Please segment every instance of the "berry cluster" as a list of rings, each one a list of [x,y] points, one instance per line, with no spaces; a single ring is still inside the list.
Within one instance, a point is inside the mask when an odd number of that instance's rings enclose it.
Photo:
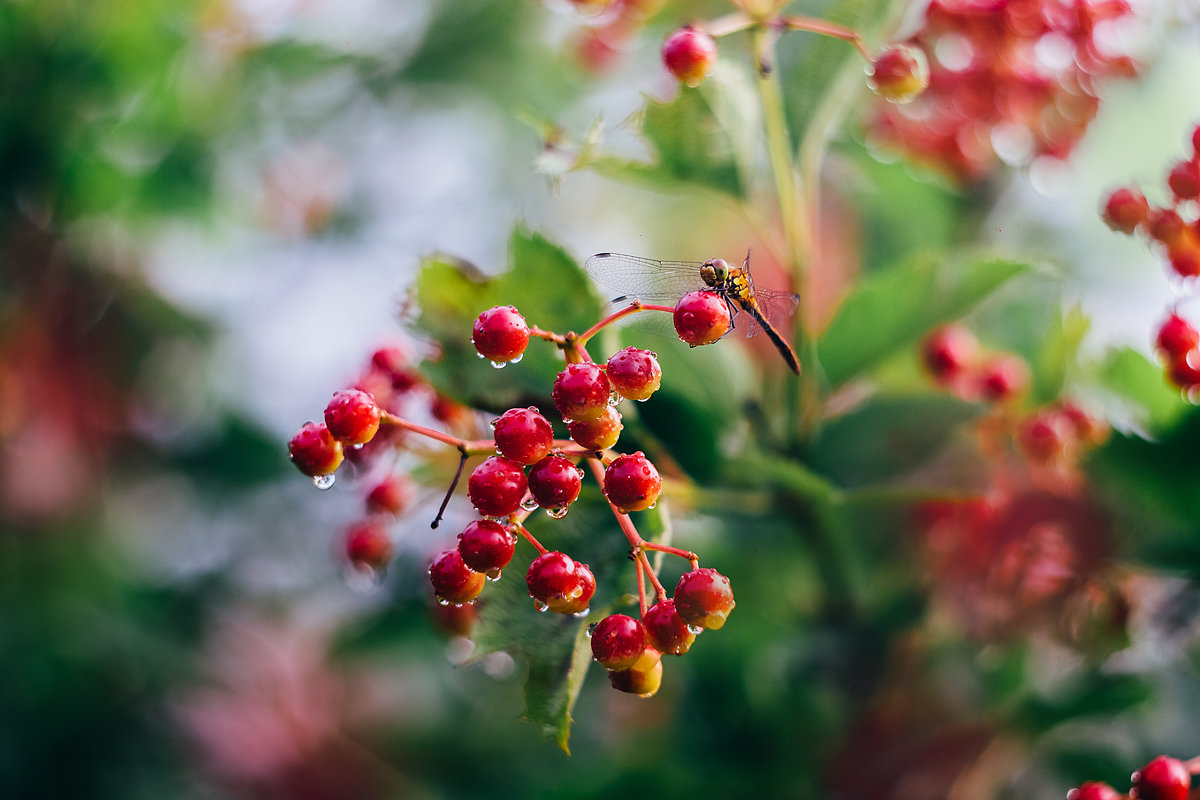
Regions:
[[[1126,794],[1122,794],[1106,783],[1095,781],[1088,781],[1070,790],[1067,795],[1067,800],[1123,800],[1128,797],[1137,800],[1186,800],[1189,795],[1193,774],[1200,771],[1200,757],[1185,761],[1164,755],[1158,755],[1131,775],[1131,790]]]
[[[935,329],[926,336],[921,345],[921,356],[923,364],[936,383],[966,400],[1007,401],[1020,397],[1028,388],[1030,376],[1028,367],[1020,357],[1006,352],[985,352],[972,332],[961,324],[949,324]]]
[[[1166,179],[1170,200],[1165,206],[1152,206],[1140,190],[1133,187],[1118,188],[1109,194],[1102,208],[1102,217],[1111,229],[1129,235],[1142,234],[1161,251],[1177,284],[1186,291],[1190,291],[1195,278],[1200,277],[1200,124],[1191,131],[1192,151],[1190,157],[1177,161],[1169,171]],[[1173,309],[1159,325],[1154,344],[1169,382],[1182,389],[1192,401],[1200,394],[1200,335],[1190,322]]]
[[[569,438],[556,438],[554,424],[536,407],[512,407],[491,422],[491,439],[471,441],[419,425],[396,413],[395,397],[423,384],[391,351],[377,353],[367,376],[354,388],[335,393],[321,422],[304,424],[288,445],[294,464],[320,486],[326,485],[345,458],[386,437],[395,444],[397,434],[416,433],[455,447],[460,454],[459,476],[470,456],[487,455],[468,475],[466,496],[479,515],[460,532],[454,546],[436,555],[427,571],[433,594],[442,608],[470,607],[490,580],[499,580],[522,538],[538,552],[524,576],[536,609],[586,617],[597,586],[591,567],[560,551],[546,548],[523,525],[529,515],[540,507],[554,520],[562,517],[579,497],[588,465],[628,542],[636,570],[640,617],[613,614],[591,629],[593,651],[620,690],[647,696],[657,691],[662,675],[661,655],[686,653],[699,630],[720,628],[735,604],[728,578],[700,565],[697,554],[641,538],[628,514],[653,508],[664,486],[656,466],[641,452],[614,452],[623,428],[619,402],[648,400],[661,385],[662,372],[654,352],[626,346],[602,363],[592,361],[585,347],[590,338],[617,319],[642,311],[672,312],[681,339],[694,346],[718,340],[731,326],[729,303],[716,292],[689,293],[674,308],[635,303],[607,317],[584,334],[559,334],[529,326],[516,307],[498,306],[483,311],[474,322],[471,340],[479,356],[497,367],[520,361],[532,337],[552,342],[564,353],[566,362],[549,392]],[[403,512],[413,492],[404,476],[388,475],[367,494],[368,517],[350,527],[344,540],[347,558],[356,566],[376,572],[384,570],[393,550],[382,515]],[[648,552],[660,552],[687,559],[690,567],[669,597],[651,565]],[[445,622],[457,631],[470,628],[456,617]],[[456,475],[442,505],[443,511],[459,481]],[[647,583],[654,592],[653,603],[647,596]]]
[[[976,0],[932,0],[920,30],[906,42],[930,59],[928,88],[918,100],[906,105],[879,105],[868,124],[874,138],[967,182],[984,178],[1000,160],[1023,165],[1040,156],[1062,159],[1069,155],[1098,111],[1098,88],[1106,78],[1133,75],[1132,60],[1111,50],[1112,28],[1130,17],[1130,8],[1124,0],[1012,0],[1008,2],[980,2]]]

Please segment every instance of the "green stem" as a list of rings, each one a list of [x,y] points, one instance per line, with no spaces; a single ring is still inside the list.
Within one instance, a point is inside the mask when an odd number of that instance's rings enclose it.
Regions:
[[[804,286],[803,274],[807,244],[804,240],[804,233],[798,223],[798,196],[794,163],[791,157],[791,146],[779,83],[773,68],[773,33],[769,27],[759,25],[753,29],[753,48],[759,68],[757,84],[759,92],[771,171],[774,179],[779,205],[780,218],[786,244],[787,265],[798,286]]]

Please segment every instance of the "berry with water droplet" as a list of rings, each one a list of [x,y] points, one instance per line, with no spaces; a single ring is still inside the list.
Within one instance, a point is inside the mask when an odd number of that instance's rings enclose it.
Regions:
[[[671,33],[663,44],[661,54],[664,65],[673,76],[690,87],[698,86],[711,72],[717,58],[717,45],[709,34],[692,26],[685,26]]]
[[[414,490],[412,482],[407,476],[399,474],[390,474],[379,481],[366,495],[365,501],[368,512],[398,515],[404,512],[412,501]]]
[[[518,510],[527,490],[527,483],[522,465],[514,460],[501,456],[494,456],[488,458],[474,469],[468,479],[468,496],[471,502],[483,516],[504,517]]]
[[[877,95],[891,102],[898,103],[908,103],[928,87],[930,74],[928,62],[922,50],[902,43],[886,47],[873,61],[868,70],[868,84]]]
[[[661,659],[657,659],[644,669],[637,666],[610,672],[609,676],[611,685],[617,690],[643,697],[653,696],[660,689],[663,670]]]
[[[729,579],[712,568],[696,568],[682,575],[675,589],[673,596],[676,612],[687,624],[707,629],[718,629],[722,627],[735,605],[734,597]]]
[[[570,420],[567,424],[568,431],[572,439],[583,448],[594,450],[604,450],[614,446],[619,439],[623,426],[621,415],[614,406],[608,406],[601,415],[591,420]]]
[[[1200,385],[1200,350],[1192,349],[1180,356],[1169,361],[1166,372],[1168,380],[1175,386],[1182,389],[1190,389]]]
[[[695,639],[695,635],[689,628],[687,622],[677,613],[675,601],[669,599],[663,599],[650,606],[642,617],[642,622],[651,646],[663,654],[680,655],[687,653]]]
[[[599,622],[594,628],[591,638],[591,650],[596,661],[609,670],[623,670],[632,667],[642,656],[647,644],[646,631],[639,620],[624,614],[611,614]]]
[[[465,565],[476,572],[484,573],[501,569],[507,565],[514,554],[515,544],[513,537],[505,526],[492,520],[476,520],[469,523],[458,538],[458,551]]]
[[[696,290],[686,294],[677,302],[673,314],[674,327],[680,339],[692,347],[714,343],[723,337],[731,329],[732,323],[731,311],[728,304],[720,294],[705,290]]]
[[[529,329],[525,319],[514,306],[496,306],[481,313],[474,323],[472,341],[478,353],[483,357],[498,363],[503,363],[516,360],[523,354],[530,336]]]
[[[568,458],[560,455],[549,455],[530,467],[527,479],[529,490],[540,506],[547,509],[564,507],[575,501],[581,490],[582,481],[578,470]]]
[[[633,347],[627,347],[611,356],[606,363],[606,373],[614,389],[623,397],[634,400],[643,400],[649,398],[661,385],[662,371],[655,354],[649,351]]]
[[[1131,776],[1132,785],[1130,796],[1139,800],[1186,800],[1190,789],[1191,776],[1186,765],[1178,759],[1160,754]]]
[[[379,519],[366,519],[353,524],[346,530],[343,541],[345,554],[351,564],[357,567],[363,567],[379,570],[385,567],[391,559],[393,547],[385,525]]]
[[[486,581],[485,575],[470,569],[463,561],[457,547],[442,552],[434,560],[429,569],[429,577],[436,597],[450,603],[469,603],[479,595]]]
[[[372,439],[379,428],[381,412],[374,399],[364,391],[353,389],[337,391],[325,409],[324,417],[327,428],[334,437],[346,445],[357,445],[364,444]]]
[[[302,473],[311,477],[330,475],[339,467],[344,457],[342,445],[329,431],[325,423],[306,422],[289,442],[289,454],[292,461]]]
[[[589,569],[561,551],[551,551],[540,555],[531,563],[526,576],[529,592],[534,600],[559,613],[575,613],[586,608],[595,590],[594,577]]]
[[[552,391],[552,396],[557,408],[564,418],[570,420],[589,420],[601,416],[608,407],[611,390],[610,382],[602,369],[594,362],[570,363],[556,377]]]
[[[622,513],[628,513],[649,508],[655,504],[661,492],[662,482],[657,470],[641,451],[620,456],[612,461],[605,471],[603,491],[611,503]]]
[[[525,465],[533,464],[546,456],[550,451],[553,441],[553,429],[551,423],[535,408],[510,408],[494,422],[494,438],[497,450],[503,455]]]

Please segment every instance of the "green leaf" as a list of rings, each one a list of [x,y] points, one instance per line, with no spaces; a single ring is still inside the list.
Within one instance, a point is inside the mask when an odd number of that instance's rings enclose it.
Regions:
[[[1061,396],[1066,386],[1068,369],[1076,363],[1079,347],[1090,325],[1090,319],[1077,306],[1056,314],[1051,325],[1044,329],[1043,339],[1032,360],[1032,376],[1031,399],[1037,403],[1049,403]]]
[[[438,390],[459,401],[476,408],[499,410],[522,404],[544,404],[556,374],[562,369],[563,357],[552,344],[532,338],[521,362],[498,371],[479,358],[470,341],[474,320],[482,311],[497,305],[516,305],[531,325],[561,333],[573,330],[581,333],[602,317],[602,305],[595,297],[589,280],[566,251],[539,235],[518,227],[510,237],[510,270],[496,277],[486,278],[463,263],[445,255],[432,256],[423,263],[415,282],[415,295],[419,310],[415,325],[441,345],[441,359],[423,366],[424,375]]]
[[[1099,368],[1097,378],[1103,388],[1115,394],[1125,405],[1125,412],[1134,426],[1152,433],[1166,429],[1179,420],[1189,407],[1182,399],[1178,390],[1170,386],[1164,377],[1162,368],[1132,349],[1124,348],[1112,352],[1105,363]]]
[[[880,396],[873,398],[855,410],[831,421],[824,427],[810,457],[811,466],[846,488],[881,482],[900,476],[920,466],[947,444],[961,429],[962,425],[980,416],[982,408],[946,394],[928,394],[917,396]]]
[[[872,367],[899,350],[912,346],[924,334],[938,325],[959,318],[1004,283],[1030,269],[1026,263],[1001,259],[981,259],[958,263],[925,257],[911,260],[897,267],[866,277],[845,299],[833,320],[818,342],[818,352],[827,380],[835,388]]]

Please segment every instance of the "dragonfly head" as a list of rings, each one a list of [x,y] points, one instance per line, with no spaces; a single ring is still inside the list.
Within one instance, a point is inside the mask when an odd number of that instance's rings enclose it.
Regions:
[[[723,259],[718,258],[706,261],[701,267],[700,274],[705,283],[710,286],[722,286],[728,281],[730,273],[728,263]]]

